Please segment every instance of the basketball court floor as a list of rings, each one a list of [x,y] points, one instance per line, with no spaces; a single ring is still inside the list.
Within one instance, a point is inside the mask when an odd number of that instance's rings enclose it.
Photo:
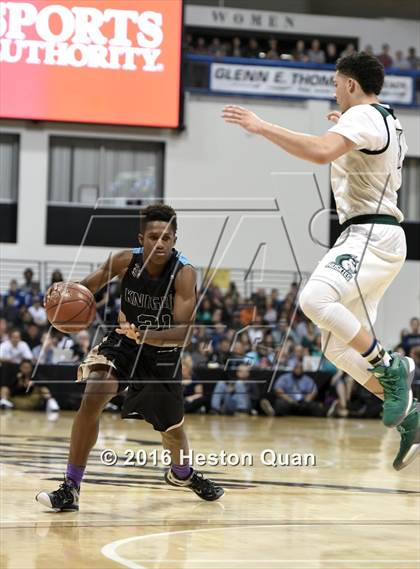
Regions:
[[[0,566],[5,569],[77,569],[81,568],[210,569],[216,568],[353,569],[418,569],[420,561],[419,529],[420,464],[418,460],[400,473],[393,472],[391,465],[398,441],[397,433],[384,429],[379,421],[326,419],[200,416],[188,416],[187,426],[192,448],[205,454],[216,453],[220,462],[237,459],[251,461],[244,454],[250,454],[253,464],[208,466],[201,468],[207,475],[223,484],[226,492],[221,501],[210,503],[202,501],[192,492],[169,487],[163,483],[163,465],[155,464],[153,448],[160,452],[159,435],[140,421],[122,421],[118,415],[104,415],[102,422],[101,435],[89,464],[81,495],[81,510],[77,513],[53,513],[34,501],[39,489],[55,490],[65,468],[72,413],[63,411],[56,422],[48,421],[45,414],[13,411],[1,414],[2,452],[1,489],[2,540]],[[135,453],[141,449],[140,460],[149,457],[146,466],[122,465],[123,460],[130,460],[129,448]],[[114,451],[120,459],[116,466],[102,465],[100,455],[106,449]],[[263,464],[274,460],[278,463],[307,461],[308,466],[276,466]],[[298,453],[315,455],[316,467],[312,459],[298,458]]]

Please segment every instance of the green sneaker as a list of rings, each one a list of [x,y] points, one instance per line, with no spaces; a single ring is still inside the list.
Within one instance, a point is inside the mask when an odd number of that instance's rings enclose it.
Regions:
[[[394,469],[398,471],[404,468],[414,460],[420,450],[420,414],[417,408],[417,401],[414,399],[412,409],[403,421],[397,428],[401,435],[401,441],[399,451],[393,463]]]
[[[383,388],[384,394],[383,414],[382,419],[385,426],[390,427],[396,427],[403,421],[412,406],[413,396],[411,389],[411,385],[414,377],[415,363],[413,359],[396,353],[392,353],[392,364],[390,367],[380,366],[376,366],[370,370],[377,379]]]

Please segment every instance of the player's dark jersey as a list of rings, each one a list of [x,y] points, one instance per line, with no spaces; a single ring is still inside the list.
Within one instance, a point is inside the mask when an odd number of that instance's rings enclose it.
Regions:
[[[163,329],[173,324],[173,306],[175,294],[175,278],[179,270],[185,266],[191,264],[186,257],[174,249],[165,267],[163,274],[158,278],[152,278],[148,273],[143,261],[143,247],[133,249],[133,257],[121,283],[121,310],[124,314],[128,322],[132,323],[141,328]]]

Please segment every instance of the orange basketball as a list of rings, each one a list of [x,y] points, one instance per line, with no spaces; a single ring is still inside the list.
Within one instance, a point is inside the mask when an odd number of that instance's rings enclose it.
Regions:
[[[60,282],[53,285],[47,290],[45,306],[48,319],[53,326],[58,330],[65,333],[71,333],[80,331],[86,329],[94,321],[96,314],[96,305],[94,297],[90,290],[81,284],[69,282]]]

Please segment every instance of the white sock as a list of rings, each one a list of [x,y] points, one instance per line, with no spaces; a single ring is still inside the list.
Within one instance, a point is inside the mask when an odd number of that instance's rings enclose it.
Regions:
[[[52,397],[47,400],[46,409],[47,412],[55,412],[60,410],[60,408],[57,402],[54,398],[53,399]]]
[[[374,339],[369,349],[365,352],[360,355],[365,358],[369,364],[373,367],[380,365],[387,367],[391,366],[391,356],[382,346],[378,341],[379,340]]]

